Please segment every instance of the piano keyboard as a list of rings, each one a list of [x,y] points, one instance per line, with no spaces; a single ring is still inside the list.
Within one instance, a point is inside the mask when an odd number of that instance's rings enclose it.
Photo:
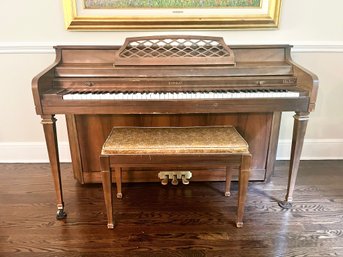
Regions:
[[[294,98],[299,97],[299,92],[284,90],[286,89],[267,89],[251,90],[245,89],[247,90],[224,90],[204,91],[166,92],[154,92],[148,91],[136,92],[122,91],[124,92],[112,91],[73,91],[63,95],[63,100],[180,100],[203,99],[227,99],[250,98]]]

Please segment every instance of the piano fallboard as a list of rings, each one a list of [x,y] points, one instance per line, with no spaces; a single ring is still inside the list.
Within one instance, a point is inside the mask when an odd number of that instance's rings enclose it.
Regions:
[[[297,76],[260,76],[218,77],[180,77],[182,76],[168,78],[156,77],[145,78],[141,77],[136,77],[131,75],[131,77],[106,78],[82,77],[62,77],[54,78],[52,88],[57,90],[61,88],[65,89],[88,90],[98,89],[103,90],[109,89],[118,90],[143,91],[144,90],[178,90],[182,91],[189,90],[200,90],[223,89],[230,87],[253,87],[257,88],[295,86],[297,85]]]

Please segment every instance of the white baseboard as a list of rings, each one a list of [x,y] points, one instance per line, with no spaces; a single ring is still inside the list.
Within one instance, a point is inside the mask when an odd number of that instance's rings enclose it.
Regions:
[[[48,162],[48,157],[45,142],[9,142],[7,143],[0,143],[0,163],[43,163]],[[304,160],[315,160],[338,159],[343,159],[343,139],[309,139],[305,141],[301,159]],[[289,160],[290,156],[291,140],[280,140],[278,147],[277,156],[277,160]],[[71,160],[69,146],[68,142],[60,142],[59,144],[60,162],[70,162]]]

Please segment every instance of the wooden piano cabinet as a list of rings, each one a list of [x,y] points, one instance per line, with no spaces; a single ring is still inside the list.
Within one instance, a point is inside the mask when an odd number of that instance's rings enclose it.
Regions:
[[[146,127],[165,126],[190,126],[223,125],[231,125],[235,126],[248,143],[253,157],[252,162],[252,170],[250,180],[257,181],[263,181],[268,180],[274,168],[274,163],[276,156],[276,150],[278,139],[281,113],[277,112],[271,112],[267,113],[213,114],[192,114],[152,115],[66,115],[67,126],[72,159],[73,170],[75,179],[81,183],[101,183],[100,165],[99,158],[102,145],[109,134],[113,126],[142,126]],[[123,169],[123,182],[158,182],[160,181],[157,175],[158,171],[164,171],[163,167],[155,168],[130,168],[130,173]],[[196,168],[192,167],[193,176],[191,181],[225,181],[226,177],[225,168],[202,167]],[[238,169],[234,169],[233,174],[233,180],[237,179]]]

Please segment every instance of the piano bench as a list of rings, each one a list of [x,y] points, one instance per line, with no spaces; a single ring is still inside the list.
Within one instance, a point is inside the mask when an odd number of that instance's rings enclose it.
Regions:
[[[225,195],[229,197],[230,193],[231,171],[233,166],[239,166],[239,178],[238,201],[236,227],[243,227],[243,221],[244,207],[246,196],[250,170],[251,156],[247,142],[242,137],[233,126],[217,126],[213,127],[114,127],[104,144],[102,148],[100,160],[101,166],[102,182],[107,213],[108,221],[108,228],[114,228],[113,209],[112,178],[111,174],[114,169],[115,180],[117,187],[117,198],[122,198],[121,183],[121,167],[145,167],[162,166],[167,168],[178,169],[184,167],[215,166],[222,166],[226,167],[226,178]]]

